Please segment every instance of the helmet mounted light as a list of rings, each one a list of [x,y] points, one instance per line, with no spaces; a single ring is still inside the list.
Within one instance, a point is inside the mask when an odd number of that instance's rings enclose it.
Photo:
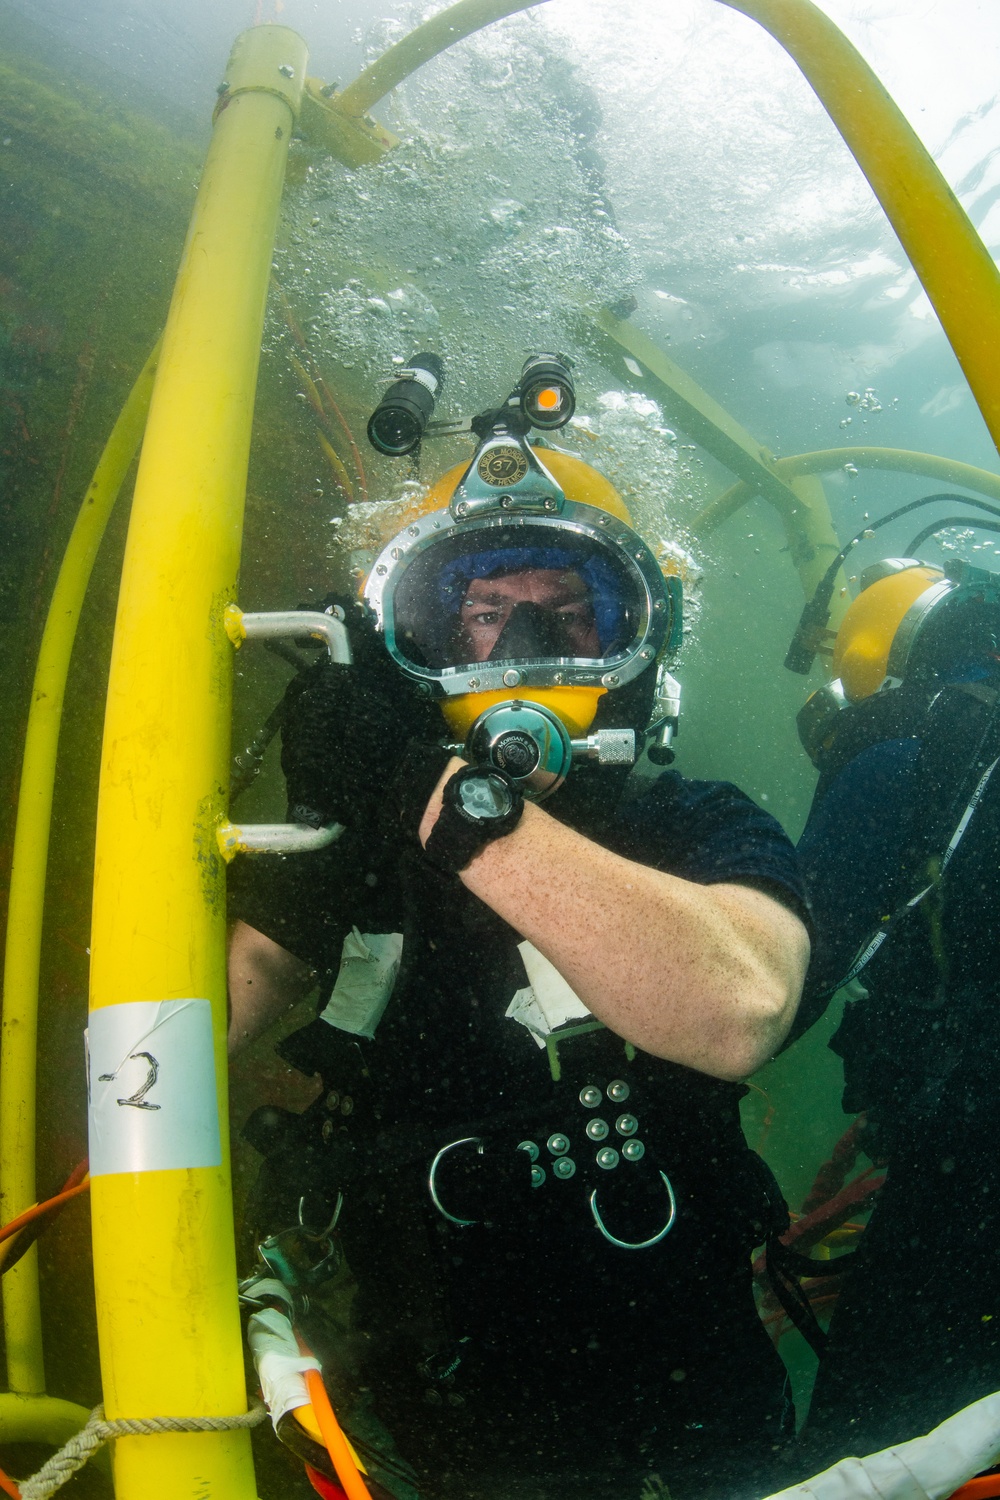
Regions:
[[[524,364],[518,389],[521,411],[531,425],[541,430],[556,430],[569,422],[575,412],[575,389],[569,360],[563,355],[536,354],[529,357]]]

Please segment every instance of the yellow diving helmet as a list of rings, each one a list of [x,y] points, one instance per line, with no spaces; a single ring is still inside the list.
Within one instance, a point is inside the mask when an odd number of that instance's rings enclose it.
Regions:
[[[913,558],[886,558],[865,569],[860,578],[860,591],[847,610],[835,638],[832,656],[833,680],[809,698],[798,715],[799,738],[815,763],[832,739],[840,711],[922,674],[937,681],[978,675],[988,657],[995,655],[998,640],[1000,583],[997,575],[961,562],[950,563],[947,571]]]
[[[796,717],[801,742],[815,764],[833,740],[839,712],[921,673],[941,681],[992,671],[1000,645],[1000,576],[956,559],[942,570],[911,556],[885,558],[861,572],[859,593],[845,613],[832,648],[834,680],[810,696]],[[853,548],[884,527],[921,508],[947,503],[1000,518],[999,507],[973,496],[938,491],[903,504],[857,531],[833,558],[803,609],[784,661],[787,669],[806,676],[833,632],[827,628],[839,570]],[[949,515],[926,524],[906,547],[911,554],[936,533],[954,526],[1000,530],[996,520],[987,521],[977,514]]]
[[[362,590],[393,661],[424,692],[437,698],[456,742],[473,762],[498,764],[537,800],[561,785],[576,755],[622,764],[635,760],[635,730],[614,728],[590,734],[601,697],[631,684],[680,639],[681,581],[665,572],[635,530],[620,495],[605,477],[572,455],[527,444],[527,427],[556,425],[543,417],[552,393],[547,385],[531,392],[544,421],[525,415],[521,387],[503,407],[471,422],[481,441],[471,462],[451,468],[402,518],[401,527],[377,556]]]
[[[866,569],[860,576],[860,591],[847,610],[835,638],[832,663],[834,677],[841,681],[846,699],[855,703],[888,685],[900,682],[906,677],[915,646],[934,609],[958,587],[940,569],[911,558],[886,558]]]

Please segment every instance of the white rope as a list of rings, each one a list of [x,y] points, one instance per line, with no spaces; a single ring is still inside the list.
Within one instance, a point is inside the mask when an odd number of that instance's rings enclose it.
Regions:
[[[47,1500],[108,1441],[119,1437],[170,1432],[217,1432],[254,1427],[266,1417],[266,1406],[256,1403],[247,1413],[228,1417],[197,1417],[189,1418],[169,1417],[105,1419],[103,1405],[97,1405],[82,1429],[70,1438],[58,1452],[34,1475],[20,1483],[21,1500]]]

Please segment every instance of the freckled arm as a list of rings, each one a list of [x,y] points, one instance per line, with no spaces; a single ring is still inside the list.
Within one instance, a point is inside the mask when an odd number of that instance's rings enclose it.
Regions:
[[[789,1030],[796,1011],[809,954],[809,939],[799,918],[767,894],[740,884],[701,885],[636,863],[602,848],[529,802],[516,831],[483,847],[460,876],[465,886],[532,943],[550,960],[597,1018],[640,1049],[727,1080],[745,1077],[773,1055]],[[440,809],[443,784],[463,763],[452,759],[430,802],[419,829],[425,843]]]

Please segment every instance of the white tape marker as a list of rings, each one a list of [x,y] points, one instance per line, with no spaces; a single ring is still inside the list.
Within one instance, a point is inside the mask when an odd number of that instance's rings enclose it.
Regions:
[[[164,1001],[141,1001],[105,1006],[91,1012],[87,1037],[90,1159],[90,1176],[217,1166],[222,1162],[214,1063],[210,1002],[199,998]]]

